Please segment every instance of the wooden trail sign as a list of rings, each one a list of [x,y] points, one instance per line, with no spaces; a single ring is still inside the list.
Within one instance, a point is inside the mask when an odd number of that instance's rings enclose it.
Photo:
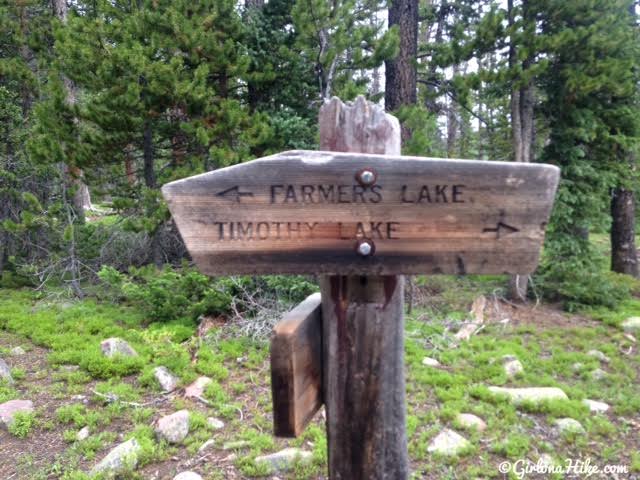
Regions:
[[[181,234],[197,265],[207,274],[273,274],[277,273],[354,274],[412,274],[425,273],[470,274],[530,273],[535,269],[559,178],[559,168],[548,165],[460,160],[312,151],[290,151],[170,183],[162,189]],[[363,241],[371,246],[366,255],[357,251]]]
[[[326,408],[330,480],[408,479],[403,341],[403,274],[424,273],[531,273],[536,267],[559,178],[559,169],[548,165],[434,159],[400,156],[400,129],[398,120],[361,97],[349,105],[334,98],[320,109],[320,144],[328,152],[291,151],[167,184],[162,190],[181,234],[197,266],[207,274],[245,274],[308,273],[320,274],[321,297],[312,296],[287,315],[274,329],[271,356],[276,435],[298,435],[323,401]]]

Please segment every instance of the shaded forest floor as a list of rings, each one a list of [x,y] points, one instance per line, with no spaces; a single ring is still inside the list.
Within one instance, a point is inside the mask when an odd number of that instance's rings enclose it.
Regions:
[[[34,401],[35,418],[19,435],[0,429],[0,479],[87,478],[85,473],[113,448],[127,438],[136,437],[143,448],[138,468],[126,474],[124,478],[171,479],[178,472],[192,469],[207,479],[276,478],[325,479],[326,443],[321,412],[299,439],[283,440],[272,437],[268,342],[242,336],[231,326],[217,321],[205,335],[197,336],[195,324],[180,321],[147,325],[144,313],[128,306],[36,296],[28,291],[0,290],[0,355],[11,368],[15,384],[0,383],[0,403],[16,398]],[[599,310],[572,316],[548,304],[513,306],[495,295],[504,281],[501,277],[436,277],[417,281],[416,307],[406,322],[406,354],[409,451],[413,478],[435,479],[518,478],[500,473],[498,466],[506,460],[552,461],[558,463],[589,459],[592,466],[624,465],[629,472],[616,475],[593,474],[590,478],[640,479],[640,347],[635,337],[618,326],[629,316],[640,316],[640,301],[631,300],[615,311]],[[562,388],[569,399],[517,405],[490,392],[488,386],[522,387],[547,386]],[[191,412],[190,432],[180,446],[157,441],[152,426],[158,417],[186,408]],[[297,463],[288,472],[269,472],[254,461],[258,455],[275,452],[291,445],[312,453],[310,464]],[[468,317],[471,304],[482,293],[487,298],[484,327],[467,342],[454,342],[453,333]],[[469,442],[459,454],[449,457],[428,452],[429,445],[443,428],[453,429]],[[107,358],[100,352],[100,342],[109,337],[123,337],[140,355],[132,358]],[[164,365],[179,376],[182,387],[170,394],[162,393],[153,376],[153,367]],[[201,400],[185,398],[183,389],[201,375],[211,378]],[[472,413],[487,423],[483,431],[463,427],[457,414]],[[585,432],[562,432],[553,424],[557,418],[573,418],[581,424]],[[524,370],[512,377],[505,371],[503,356],[517,357]],[[611,408],[603,413],[593,414],[582,401],[586,398],[606,402]],[[529,474],[520,478],[567,478],[563,474],[549,475]],[[77,441],[77,431],[89,425],[90,437]],[[212,416],[225,424],[216,429],[206,421]],[[425,356],[439,361],[439,366],[425,365]],[[213,440],[207,450],[198,451],[207,440]],[[18,345],[26,352],[14,354]]]

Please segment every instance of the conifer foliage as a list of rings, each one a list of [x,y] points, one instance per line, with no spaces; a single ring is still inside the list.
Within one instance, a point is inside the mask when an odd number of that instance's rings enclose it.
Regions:
[[[335,94],[348,101],[360,93],[385,104],[403,121],[403,151],[408,154],[554,163],[562,168],[562,180],[537,281],[544,293],[579,303],[605,303],[615,296],[617,276],[605,276],[588,240],[589,233],[611,233],[613,271],[638,275],[634,213],[640,133],[638,82],[640,51],[636,6],[632,0],[435,0],[427,3],[410,0],[246,0],[22,0],[0,4],[0,272],[4,283],[41,283],[56,277],[80,296],[83,285],[105,262],[123,270],[125,259],[136,264],[180,262],[186,254],[159,192],[163,183],[290,148],[317,148],[317,111],[322,102]],[[89,191],[96,210],[87,212]],[[134,244],[133,254],[122,247]]]

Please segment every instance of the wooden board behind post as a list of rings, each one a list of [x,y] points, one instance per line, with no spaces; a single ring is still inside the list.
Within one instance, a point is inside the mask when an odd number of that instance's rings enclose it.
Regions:
[[[282,320],[275,325],[271,341],[271,380],[273,407],[274,432],[277,437],[298,437],[322,405],[322,333],[321,300],[320,293],[311,295],[292,310],[283,316]]]
[[[404,327],[403,310],[403,276],[326,276],[321,278],[323,322],[323,379],[327,421],[329,476],[330,480],[365,480],[386,479],[400,480],[408,478],[408,469],[403,342]],[[400,155],[400,126],[396,118],[386,114],[382,108],[359,97],[353,104],[345,104],[335,97],[321,108],[319,117],[321,150]]]

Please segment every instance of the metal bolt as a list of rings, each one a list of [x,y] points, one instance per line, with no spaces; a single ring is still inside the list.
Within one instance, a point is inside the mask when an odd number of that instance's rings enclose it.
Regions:
[[[363,169],[358,175],[358,180],[362,185],[369,186],[375,183],[376,179],[376,175],[373,171],[368,169]]]
[[[363,241],[358,245],[357,250],[358,253],[363,256],[367,256],[371,254],[373,249],[372,245],[368,242],[367,241]]]

